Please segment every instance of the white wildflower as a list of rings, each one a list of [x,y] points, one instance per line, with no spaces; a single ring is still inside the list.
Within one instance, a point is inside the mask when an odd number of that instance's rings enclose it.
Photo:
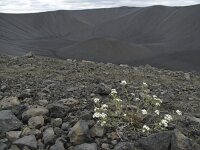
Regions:
[[[163,118],[159,124],[161,126],[167,127],[168,125],[168,121],[164,119]]]
[[[160,111],[159,110],[155,110],[155,112],[158,116],[160,113]]]
[[[106,121],[102,121],[101,124],[101,126],[104,126],[106,123]]]
[[[126,114],[122,115],[125,117],[128,115]]]
[[[133,96],[135,96],[135,94],[133,93],[130,94]]]
[[[154,100],[156,98],[158,97],[155,95],[153,95]]]
[[[112,89],[111,91],[111,95],[117,94],[117,93],[116,89]]]
[[[101,109],[106,110],[107,110],[108,106],[107,104],[103,104],[101,107]]]
[[[146,129],[148,132],[150,129],[146,124],[145,126],[144,124],[143,129]]]
[[[160,103],[155,103],[156,106],[160,106]]]
[[[99,117],[106,118],[107,116],[107,114],[103,113],[99,115],[101,116]]]
[[[182,112],[180,110],[176,110],[176,112],[178,115],[182,115]]]
[[[143,82],[143,86],[147,87],[149,85],[147,83]]]
[[[146,125],[144,125],[143,128],[142,132],[145,132],[150,130],[150,128]]]
[[[165,114],[164,119],[168,121],[169,121],[173,120],[171,115],[167,114]]]
[[[122,80],[120,84],[124,86],[128,83],[124,80],[123,81]]]
[[[98,98],[94,98],[94,102],[97,103],[101,100]]]
[[[122,100],[118,98],[115,98],[117,99],[113,99],[119,102],[123,101]]]
[[[164,102],[159,98],[153,98],[160,103]]]
[[[140,98],[137,98],[134,100],[139,101],[140,101]]]
[[[146,115],[147,113],[146,109],[143,109],[141,110],[143,115]]]
[[[101,114],[99,112],[95,112],[93,115],[93,118],[99,118]]]

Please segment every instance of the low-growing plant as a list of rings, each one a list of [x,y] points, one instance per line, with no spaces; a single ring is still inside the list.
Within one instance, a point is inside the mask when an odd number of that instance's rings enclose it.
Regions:
[[[127,127],[130,129],[148,134],[158,131],[162,130],[166,130],[168,127],[170,122],[175,121],[176,117],[183,114],[180,110],[177,110],[173,113],[165,113],[160,111],[160,107],[163,101],[155,95],[151,95],[150,92],[148,84],[144,82],[143,83],[139,92],[135,93],[131,93],[129,94],[127,86],[128,86],[126,81],[121,81],[123,99],[121,98],[120,97],[116,89],[112,89],[110,95],[110,101],[106,103],[103,103],[99,98],[95,98],[94,101],[95,105],[93,118],[97,119],[97,123],[98,122],[100,126],[110,127],[118,129],[119,128],[123,128]]]

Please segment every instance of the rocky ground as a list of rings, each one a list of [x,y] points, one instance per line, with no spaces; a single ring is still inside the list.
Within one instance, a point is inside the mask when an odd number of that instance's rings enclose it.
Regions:
[[[0,150],[30,150],[34,149],[45,150],[63,150],[67,149],[72,150],[147,150],[200,150],[200,73],[196,72],[185,73],[180,71],[159,70],[150,66],[130,67],[131,66],[97,63],[85,61],[65,60],[66,61],[35,56],[30,53],[20,57],[13,57],[0,55]],[[136,92],[142,83],[145,82],[149,85],[150,93],[162,98],[163,102],[161,109],[168,112],[178,109],[182,111],[183,115],[167,130],[156,133],[146,136],[127,129],[121,136],[113,128],[105,128],[96,126],[96,120],[92,117],[94,112],[94,104],[93,99],[97,97],[104,101],[108,101],[111,89],[114,88],[120,91],[120,82],[126,79],[129,92]]]

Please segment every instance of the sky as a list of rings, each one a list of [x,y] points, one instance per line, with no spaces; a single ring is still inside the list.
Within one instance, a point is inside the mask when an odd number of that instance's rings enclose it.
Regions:
[[[191,5],[200,4],[200,0],[0,0],[0,12],[9,13],[22,13],[41,12],[55,10],[74,10],[83,9],[104,8],[117,7],[124,6],[136,6],[141,7],[155,5],[179,6],[184,6]]]

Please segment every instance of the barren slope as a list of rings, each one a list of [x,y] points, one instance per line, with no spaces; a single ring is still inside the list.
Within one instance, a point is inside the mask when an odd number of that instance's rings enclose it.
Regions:
[[[119,63],[127,63],[133,65],[148,63],[160,67],[160,66],[177,70],[200,70],[200,61],[196,56],[200,54],[200,5],[193,5],[195,6],[179,7],[154,6],[141,8],[131,7],[125,7],[105,9],[84,10],[70,11],[60,11],[39,13],[27,14],[0,14],[0,52],[5,54],[16,55],[21,55],[27,52],[32,51],[39,55],[63,58],[68,58],[85,59],[99,61]]]

